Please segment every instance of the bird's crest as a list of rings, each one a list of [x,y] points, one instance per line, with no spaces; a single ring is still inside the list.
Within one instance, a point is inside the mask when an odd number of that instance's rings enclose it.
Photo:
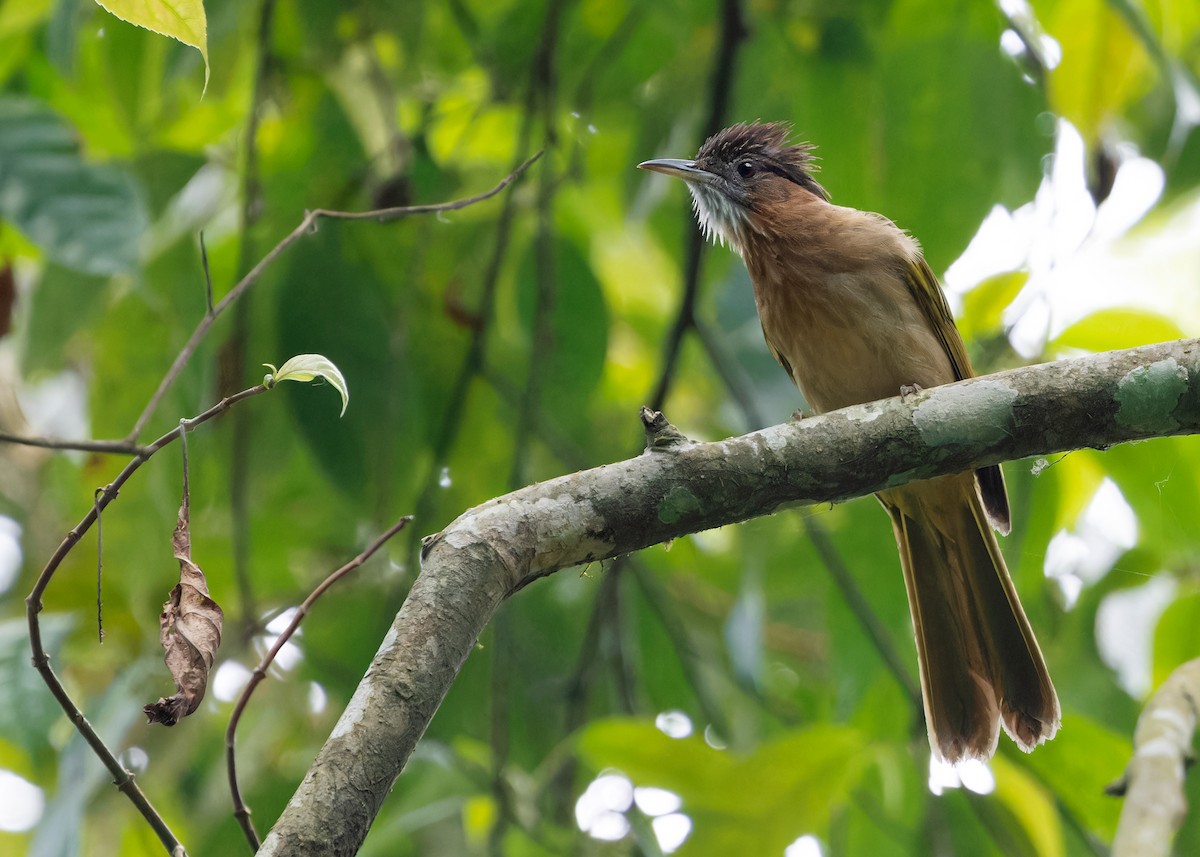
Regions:
[[[814,144],[804,142],[794,143],[788,141],[793,128],[785,122],[754,122],[733,125],[713,135],[701,146],[696,159],[699,164],[716,162],[733,164],[744,158],[753,157],[769,162],[777,171],[797,184],[807,187],[816,185],[811,175],[817,168]]]

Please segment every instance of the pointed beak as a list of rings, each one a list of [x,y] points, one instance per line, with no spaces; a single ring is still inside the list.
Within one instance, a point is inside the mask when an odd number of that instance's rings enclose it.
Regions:
[[[714,174],[696,166],[696,162],[691,160],[671,159],[656,159],[639,163],[637,168],[661,173],[679,178],[690,183],[695,182],[706,184],[712,183],[716,178]]]

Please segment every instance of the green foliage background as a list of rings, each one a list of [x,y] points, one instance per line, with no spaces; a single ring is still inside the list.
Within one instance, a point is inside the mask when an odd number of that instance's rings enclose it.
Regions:
[[[415,541],[471,506],[525,483],[638,453],[638,414],[664,371],[663,346],[680,306],[691,225],[683,190],[632,169],[642,159],[694,152],[722,85],[729,90],[721,121],[786,118],[821,148],[821,181],[841,204],[882,211],[920,238],[937,272],[958,258],[992,207],[1031,201],[1048,167],[1057,116],[1080,129],[1099,198],[1105,167],[1134,147],[1164,169],[1165,194],[1134,234],[1193,263],[1140,270],[1124,301],[1048,340],[1035,360],[1197,333],[1199,319],[1185,296],[1177,312],[1124,309],[1148,295],[1197,293],[1196,235],[1177,226],[1200,199],[1200,117],[1185,112],[1200,69],[1200,7],[1192,0],[1034,0],[1030,9],[959,0],[682,2],[467,0],[274,3],[265,36],[259,3],[208,2],[210,78],[205,96],[200,53],[124,23],[86,2],[0,1],[0,265],[17,283],[12,330],[0,340],[0,430],[27,432],[16,396],[66,371],[83,380],[92,437],[124,437],[206,308],[198,234],[203,230],[217,299],[312,207],[359,209],[456,198],[488,188],[536,148],[548,154],[509,194],[458,212],[386,224],[326,222],[269,268],[239,312],[221,319],[155,413],[145,440],[300,352],[324,353],[343,370],[352,396],[344,419],[331,389],[278,388],[192,437],[193,549],[228,617],[220,662],[256,663],[266,624],[402,514],[417,513],[412,530],[321,602],[298,638],[299,660],[260,688],[238,734],[243,788],[263,831],[279,813],[354,689],[416,572]],[[627,561],[560,573],[513,598],[466,665],[369,836],[363,854],[659,854],[650,821],[632,809],[625,838],[604,843],[577,829],[574,802],[601,770],[676,791],[694,828],[678,854],[776,854],[807,832],[831,854],[1102,855],[1121,805],[1101,792],[1122,771],[1139,705],[1097,653],[1096,615],[1107,596],[1164,577],[1176,582],[1152,644],[1155,683],[1199,650],[1200,446],[1186,438],[1066,456],[1034,476],[1029,461],[1007,467],[1016,526],[1004,549],[1065,703],[1061,736],[1027,758],[1002,739],[993,794],[929,793],[923,724],[809,541],[809,526],[825,531],[915,679],[911,631],[890,530],[873,500],[779,515],[645,551]],[[104,516],[104,645],[95,643],[95,533],[78,545],[49,588],[43,620],[56,666],[87,715],[113,745],[145,752],[138,780],[193,854],[232,854],[245,847],[231,814],[221,746],[232,703],[209,696],[198,713],[170,731],[143,724],[140,705],[172,691],[158,650],[158,611],[176,575],[169,542],[180,493],[179,455],[172,449],[145,466]],[[0,852],[42,854],[159,854],[160,845],[88,752],[29,667],[23,600],[45,560],[124,460],[0,445],[0,512],[21,524],[21,575],[0,598],[0,764],[45,789],[46,808],[35,830],[0,834]],[[664,407],[689,436],[711,440],[786,419],[801,401],[762,347],[745,272],[730,252],[705,250],[695,312],[705,336],[686,335]],[[1069,605],[1043,571],[1050,538],[1074,526],[1105,476],[1118,485],[1140,522],[1138,543]],[[1023,265],[968,292],[960,321],[981,372],[1017,364],[1002,315],[1026,281]],[[717,61],[735,4],[745,28],[725,77]],[[661,711],[685,712],[696,734],[671,740],[653,725]],[[1034,46],[1014,60],[999,45],[1012,25]],[[1041,32],[1055,39],[1062,61],[1037,62]],[[1200,853],[1200,825],[1190,821],[1178,852]]]

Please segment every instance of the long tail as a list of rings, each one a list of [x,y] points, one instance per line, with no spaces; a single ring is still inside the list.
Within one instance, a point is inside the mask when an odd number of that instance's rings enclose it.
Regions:
[[[902,563],[918,650],[925,713],[931,747],[948,761],[990,757],[996,749],[999,724],[1026,753],[1055,734],[1061,720],[1058,700],[1038,645],[1023,610],[970,474],[910,484],[878,495],[892,519]]]

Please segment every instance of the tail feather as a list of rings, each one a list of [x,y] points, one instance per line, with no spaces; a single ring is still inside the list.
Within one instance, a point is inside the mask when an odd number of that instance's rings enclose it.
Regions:
[[[918,649],[923,697],[931,747],[947,761],[990,757],[995,751],[1000,725],[1027,752],[1056,733],[1060,718],[1059,703],[1039,648],[1020,603],[970,474],[911,484],[879,495],[890,514],[898,543]]]

